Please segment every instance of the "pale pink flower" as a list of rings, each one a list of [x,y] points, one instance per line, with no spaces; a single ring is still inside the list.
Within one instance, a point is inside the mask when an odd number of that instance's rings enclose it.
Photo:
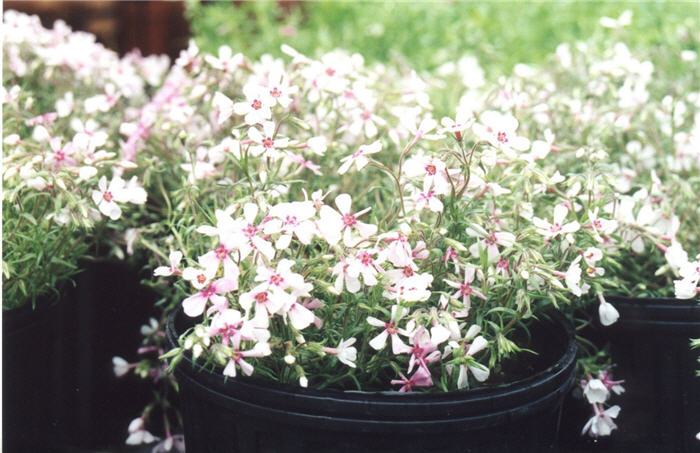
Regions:
[[[286,109],[289,107],[292,102],[292,96],[298,92],[298,86],[290,86],[289,77],[282,70],[273,70],[268,77],[268,85],[267,87],[270,98],[282,107]]]
[[[554,209],[553,222],[551,223],[537,217],[533,217],[532,222],[537,228],[537,232],[545,237],[547,240],[556,238],[561,234],[569,234],[579,230],[580,226],[578,222],[574,221],[569,223],[563,223],[568,213],[568,208],[562,204],[557,204]]]
[[[349,293],[356,294],[361,288],[361,283],[359,279],[359,275],[352,276],[349,271],[350,265],[354,259],[353,257],[346,258],[341,257],[340,261],[332,268],[332,275],[336,277],[334,283],[334,287],[339,295],[345,287]]]
[[[237,115],[245,116],[245,122],[247,125],[262,124],[265,120],[270,120],[272,115],[271,108],[275,102],[270,96],[265,88],[259,85],[252,84],[248,84],[243,87],[243,94],[245,95],[246,101],[235,103],[233,107],[234,111]]]
[[[402,373],[399,373],[401,380],[391,380],[391,385],[399,385],[403,386],[399,389],[399,392],[405,392],[412,391],[413,387],[428,387],[433,385],[433,381],[429,372],[426,368],[419,367],[410,379],[406,378]]]
[[[269,318],[275,314],[280,312],[285,306],[290,306],[296,301],[296,297],[281,289],[278,286],[272,285],[267,281],[255,287],[251,290],[240,295],[238,301],[241,306],[246,312],[246,314],[250,313],[251,308],[255,305],[253,324],[256,327],[267,328],[269,324]]]
[[[135,445],[151,443],[159,439],[145,429],[143,417],[139,417],[131,421],[128,428],[129,435],[125,442],[128,445]]]
[[[423,326],[420,326],[412,336],[412,341],[411,356],[409,360],[409,365],[407,370],[408,374],[412,371],[413,367],[417,365],[427,369],[429,364],[440,359],[441,355],[440,351],[437,350],[437,345],[432,341],[431,336]]]
[[[376,225],[368,224],[358,221],[357,218],[366,213],[371,209],[369,207],[354,214],[350,213],[352,200],[349,194],[340,194],[335,198],[335,203],[341,213],[326,205],[321,206],[318,227],[323,237],[330,245],[334,245],[339,241],[342,235],[344,244],[349,247],[354,245],[358,239],[352,234],[355,230],[363,240],[376,233],[377,229]]]
[[[352,368],[357,368],[355,363],[357,356],[357,349],[353,346],[356,342],[356,339],[353,337],[346,340],[341,341],[337,347],[335,348],[324,347],[323,349],[325,353],[331,354],[336,356],[340,362]]]
[[[600,404],[593,404],[595,415],[587,422],[582,431],[582,435],[588,433],[593,437],[606,436],[610,435],[613,430],[618,426],[614,423],[613,419],[617,417],[620,411],[620,407],[616,405],[604,410]]]
[[[407,335],[405,330],[398,328],[398,324],[402,317],[406,315],[408,310],[395,304],[391,309],[391,318],[389,322],[385,322],[371,316],[367,317],[367,321],[371,326],[383,328],[382,332],[369,341],[369,345],[376,350],[381,350],[385,347],[387,338],[391,336],[393,354],[397,355],[411,352],[411,348],[404,343],[399,336],[399,334]]]
[[[508,232],[497,232],[489,231],[488,236],[483,238],[470,246],[469,250],[473,257],[480,257],[482,250],[486,250],[489,263],[495,262],[500,256],[499,245],[506,248],[512,246],[515,241],[515,235]],[[466,232],[471,236],[482,236],[470,228]]]
[[[494,146],[498,148],[510,159],[516,158],[518,152],[526,151],[530,146],[530,141],[526,138],[517,135],[518,121],[511,115],[493,111],[486,111],[481,114],[479,118],[479,122],[473,126],[473,130],[482,140],[486,140]]]
[[[476,270],[471,267],[464,267],[464,279],[463,283],[456,282],[445,279],[444,281],[447,285],[457,289],[457,290],[451,297],[454,299],[462,298],[462,302],[465,308],[469,310],[471,303],[471,296],[473,295],[482,299],[486,299],[486,296],[480,291],[472,287],[471,284],[474,280]]]
[[[99,190],[93,190],[91,198],[98,208],[101,213],[113,220],[117,220],[121,215],[121,209],[116,202],[129,202],[141,204],[145,202],[145,198],[146,192],[141,188],[137,186],[129,185],[119,176],[114,176],[108,186],[106,176],[102,176],[98,183]]]
[[[196,317],[202,314],[207,303],[210,300],[214,308],[220,311],[228,307],[228,300],[223,294],[234,291],[237,286],[237,282],[222,278],[206,285],[203,289],[183,300],[183,307],[186,315],[192,317]],[[202,281],[198,279],[198,283]]]
[[[221,92],[217,91],[214,95],[212,101],[212,107],[214,108],[217,124],[220,125],[230,118],[234,111],[234,105],[233,101]]]
[[[264,357],[270,355],[271,351],[268,343],[264,342],[257,342],[251,350],[240,350],[240,340],[236,341],[234,340],[230,359],[223,371],[223,375],[236,378],[237,374],[236,369],[240,368],[243,373],[248,376],[252,375],[255,367],[243,359],[247,357],[256,358]]]
[[[252,156],[263,156],[276,157],[278,154],[278,150],[286,148],[289,144],[289,139],[283,138],[275,137],[275,123],[270,121],[262,122],[263,132],[262,134],[255,126],[248,129],[248,137],[255,143],[249,146],[249,151]]]
[[[382,148],[381,141],[376,141],[368,145],[361,145],[358,150],[352,154],[341,159],[342,164],[338,171],[341,175],[346,173],[354,162],[358,171],[364,168],[370,161],[366,156],[380,152]]]
[[[161,266],[157,267],[154,271],[154,276],[170,276],[176,274],[180,274],[182,271],[178,267],[183,257],[183,253],[179,251],[171,251],[169,255],[169,260],[170,266]]]
[[[54,137],[48,142],[52,150],[53,151],[46,156],[46,163],[55,170],[64,166],[68,166],[72,167],[77,165],[77,161],[71,156],[74,151],[73,143],[69,142],[62,146],[61,139],[60,137]]]
[[[301,202],[280,203],[270,208],[269,215],[272,219],[266,222],[264,229],[265,234],[280,234],[274,246],[280,251],[287,248],[291,242],[292,236],[296,236],[299,241],[305,245],[309,245],[314,236],[317,232],[316,224],[312,220],[316,213],[316,210],[312,201],[305,201]]]
[[[243,64],[244,58],[241,53],[233,54],[232,50],[228,45],[219,46],[218,53],[218,57],[214,57],[213,55],[206,55],[205,60],[209,65],[216,69],[226,72],[231,72]]]
[[[382,296],[390,300],[410,302],[425,301],[430,297],[431,292],[428,288],[431,284],[433,279],[432,275],[428,273],[418,274],[412,274],[409,272],[405,275],[412,275],[409,277],[403,278],[397,281],[391,286],[386,286]],[[402,270],[405,274],[411,267],[406,267]]]

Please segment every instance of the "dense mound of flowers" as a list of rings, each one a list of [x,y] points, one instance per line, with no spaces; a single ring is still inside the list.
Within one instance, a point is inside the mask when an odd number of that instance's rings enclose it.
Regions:
[[[85,235],[98,224],[120,219],[125,203],[144,204],[147,196],[138,179],[135,165],[120,152],[124,123],[136,108],[147,102],[149,86],[158,86],[169,64],[167,57],[142,57],[137,52],[120,59],[117,54],[97,43],[94,36],[83,32],[74,32],[59,20],[52,29],[43,29],[38,17],[7,11],[4,15],[3,59],[4,65],[2,93],[3,113],[3,274],[4,308],[16,307],[56,289],[56,285],[76,270],[78,260],[88,254],[89,242]]]

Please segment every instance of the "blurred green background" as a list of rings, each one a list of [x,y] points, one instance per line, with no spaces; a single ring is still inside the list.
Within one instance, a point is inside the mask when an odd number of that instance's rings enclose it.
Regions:
[[[265,53],[280,56],[280,45],[285,42],[306,55],[313,56],[340,47],[363,55],[367,61],[405,60],[410,66],[419,70],[432,69],[444,62],[466,55],[476,55],[489,78],[508,73],[516,63],[539,63],[561,43],[588,40],[612,44],[614,40],[623,40],[632,50],[657,48],[654,62],[663,66],[664,55],[675,49],[695,50],[693,40],[687,39],[688,30],[696,34],[700,20],[700,2],[616,2],[564,1],[530,2],[519,1],[503,2],[490,1],[476,2],[445,1],[401,2],[330,1],[284,2],[261,1],[201,3],[197,0],[188,0],[187,13],[195,39],[202,49],[214,53],[221,44],[226,44],[254,59]],[[625,9],[633,13],[631,26],[620,29],[605,29],[599,25],[600,16],[618,18]]]

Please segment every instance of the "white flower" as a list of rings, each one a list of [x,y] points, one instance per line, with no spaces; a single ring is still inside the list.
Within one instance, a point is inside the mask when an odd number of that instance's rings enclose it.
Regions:
[[[599,309],[599,313],[600,321],[603,326],[609,326],[613,324],[617,321],[619,317],[619,313],[612,304],[608,303],[604,298],[602,294],[599,293],[598,296],[600,302]]]
[[[594,405],[595,415],[587,422],[582,431],[582,434],[589,432],[591,436],[595,437],[602,436],[607,436],[611,434],[612,430],[618,428],[612,419],[617,417],[620,411],[620,407],[617,405],[613,406],[603,412],[598,404]]]
[[[353,345],[356,341],[355,337],[345,340],[341,341],[337,347],[337,351],[336,355],[339,361],[352,368],[355,368],[356,366],[355,362],[357,357],[357,349]]]
[[[131,368],[129,363],[124,359],[118,356],[114,356],[112,359],[113,365],[113,369],[115,376],[120,377],[126,374]]]
[[[358,171],[364,168],[370,161],[366,156],[372,154],[378,153],[382,148],[381,141],[376,141],[368,145],[360,146],[358,150],[352,154],[341,159],[342,164],[338,171],[341,175],[346,173],[354,162]]]
[[[602,381],[599,379],[592,379],[587,382],[585,387],[583,391],[584,396],[587,398],[588,402],[592,404],[605,402],[609,396],[609,391]]]

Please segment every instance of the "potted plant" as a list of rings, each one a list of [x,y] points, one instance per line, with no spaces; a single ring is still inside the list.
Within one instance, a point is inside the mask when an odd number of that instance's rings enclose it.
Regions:
[[[698,38],[690,29],[679,28],[680,37],[662,49],[653,46],[644,52],[633,52],[622,42],[609,45],[610,34],[601,35],[602,41],[560,45],[549,63],[539,68],[522,68],[506,84],[529,88],[519,101],[537,107],[523,111],[550,129],[552,135],[601,149],[599,158],[609,163],[608,180],[619,194],[601,209],[608,220],[591,224],[586,227],[607,229],[615,221],[615,240],[602,242],[601,248],[618,256],[605,271],[614,285],[601,300],[599,326],[613,326],[587,332],[601,346],[608,342],[614,369],[601,357],[599,370],[589,370],[576,392],[593,405],[593,420],[604,411],[598,404],[623,387],[610,373],[623,378],[626,392],[615,400],[631,408],[609,446],[615,450],[642,445],[683,450],[696,448],[700,402],[695,372],[697,354],[689,348],[689,340],[700,332],[700,314],[697,303],[698,286],[697,257],[692,257],[700,248],[696,225],[699,218],[697,195],[699,189],[697,142],[697,78],[690,76],[697,57],[691,49]],[[556,165],[578,171],[590,164],[574,150],[554,149]],[[613,28],[617,38],[630,18],[627,13],[617,19],[601,18],[601,25]],[[583,430],[598,437],[611,433],[610,426],[597,430],[589,422]],[[582,415],[578,424],[582,426],[589,416]]]
[[[433,119],[427,84],[412,71],[385,66],[365,67],[360,56],[335,51],[315,61],[285,46],[292,63],[267,58],[255,63],[223,46],[217,55],[200,55],[193,44],[178,60],[153,111],[148,146],[163,150],[179,165],[171,165],[170,189],[162,191],[168,227],[163,237],[139,236],[162,261],[155,275],[175,277],[175,285],[161,286],[174,303],[169,336],[178,346],[166,355],[177,365],[188,445],[195,449],[252,448],[243,411],[255,411],[252,421],[271,418],[287,439],[297,439],[301,425],[339,436],[354,418],[372,420],[371,443],[389,431],[399,436],[390,442],[406,445],[416,439],[406,432],[442,423],[447,439],[467,430],[474,441],[473,448],[505,448],[495,435],[475,435],[478,428],[511,430],[507,441],[548,448],[555,442],[560,399],[573,377],[573,342],[565,327],[547,337],[558,338],[557,357],[540,363],[528,349],[534,346],[552,307],[580,306],[586,293],[603,294],[611,284],[599,269],[612,260],[598,248],[603,238],[612,240],[613,233],[585,226],[607,217],[602,210],[617,194],[605,176],[607,164],[594,149],[582,148],[580,154],[591,158],[585,171],[558,173],[541,151],[555,146],[533,123],[518,123],[504,97],[477,109],[461,108],[453,118]],[[542,371],[554,372],[561,387],[547,390],[550,406],[533,390],[531,397],[490,413],[470,405],[486,395],[493,399],[500,390],[522,395],[523,386],[543,378]],[[514,414],[522,403],[549,420],[529,437],[516,427],[506,428],[496,412]],[[241,433],[213,444],[213,433],[189,421],[230,411],[220,431]],[[426,400],[455,404],[456,420],[424,412]],[[146,413],[134,422],[134,439],[145,438]],[[262,427],[257,437],[266,446],[276,429]],[[471,448],[440,440],[443,448]],[[401,398],[409,390],[428,394]],[[322,406],[305,406],[306,397]],[[547,358],[546,348],[534,352]]]
[[[99,375],[109,379],[110,359],[115,352],[104,346],[120,333],[118,320],[129,319],[125,307],[136,307],[137,274],[122,264],[95,261],[108,256],[124,257],[123,248],[130,249],[128,229],[140,220],[147,195],[140,182],[143,173],[120,152],[120,129],[135,109],[148,99],[149,82],[156,85],[168,62],[131,54],[124,58],[98,44],[92,34],[73,32],[62,22],[56,22],[51,30],[43,28],[38,18],[6,10],[3,20],[8,32],[3,42],[4,65],[2,94],[3,112],[3,307],[4,407],[3,438],[7,449],[45,448],[54,442],[91,447],[104,446],[103,432],[95,427],[97,406],[101,412],[111,389]],[[135,334],[143,314],[136,317]],[[131,205],[142,206],[138,214]],[[130,302],[119,299],[131,295]]]

